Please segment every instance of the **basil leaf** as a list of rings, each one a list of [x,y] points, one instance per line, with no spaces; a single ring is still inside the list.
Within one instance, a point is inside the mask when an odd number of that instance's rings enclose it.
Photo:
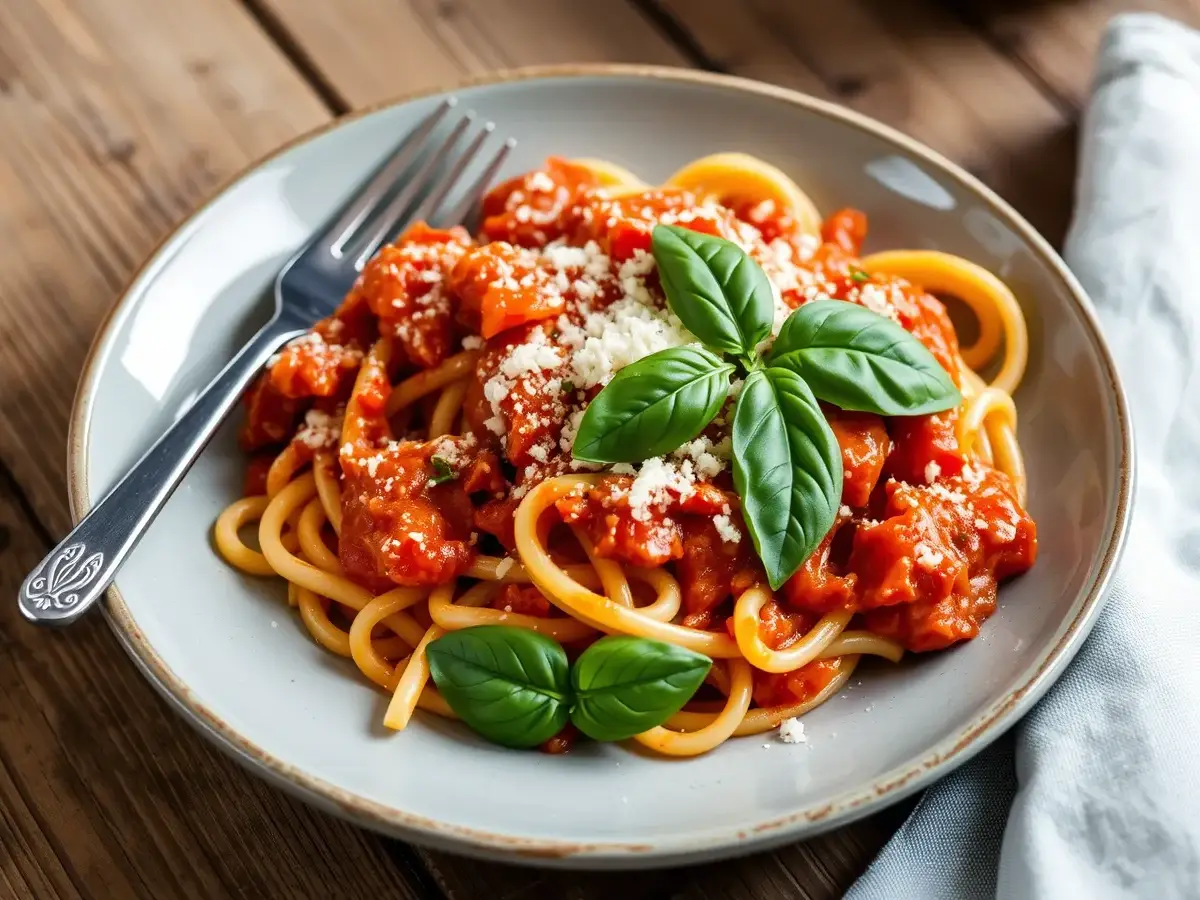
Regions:
[[[770,368],[750,373],[738,397],[733,426],[734,485],[742,501],[742,512],[772,588],[777,589],[799,568],[833,526],[841,499],[843,471],[841,449],[813,394],[799,376],[786,369]]]
[[[768,365],[787,369],[802,377],[817,397],[843,409],[872,412],[887,416],[925,415],[959,406],[963,398],[944,368],[920,341],[894,321],[853,303],[823,299],[802,306],[787,319],[767,358]]]
[[[585,734],[599,741],[620,741],[659,725],[681,708],[699,687],[712,664],[710,658],[671,644],[631,636],[609,636],[594,642],[577,660],[571,673],[576,700],[571,712],[571,721]]]
[[[756,346],[769,335],[773,321],[774,301],[769,281],[760,266],[739,247],[730,241],[677,226],[656,225],[652,233],[652,250],[669,306],[687,328],[713,350],[742,356],[754,354]]]
[[[568,723],[571,693],[568,660],[562,647],[556,641],[525,629],[502,626],[478,626],[447,633],[426,647],[432,678],[451,708],[468,726],[490,741],[510,747],[533,747],[556,735]]]
[[[622,369],[588,406],[577,433],[572,452],[576,459],[602,463],[637,462],[671,452],[700,434],[721,408],[729,392],[730,375],[736,368],[707,350],[696,347],[681,347],[660,351]]]

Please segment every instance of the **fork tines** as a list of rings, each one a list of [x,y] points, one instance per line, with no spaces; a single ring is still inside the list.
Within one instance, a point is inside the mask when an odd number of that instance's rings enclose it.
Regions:
[[[516,142],[509,137],[489,155],[480,156],[497,126],[490,121],[477,124],[474,112],[468,111],[456,120],[447,134],[438,141],[438,127],[458,104],[454,96],[444,100],[406,138],[357,195],[318,244],[324,244],[336,260],[351,260],[358,271],[386,240],[414,221],[436,219],[446,225],[464,222],[477,205]],[[477,158],[486,159],[480,172],[459,195],[450,209],[441,208]],[[461,151],[457,148],[467,134],[470,140]]]

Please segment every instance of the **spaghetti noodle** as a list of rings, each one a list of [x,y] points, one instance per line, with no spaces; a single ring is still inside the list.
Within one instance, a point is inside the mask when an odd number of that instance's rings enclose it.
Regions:
[[[227,562],[248,574],[281,576],[309,634],[391,695],[383,723],[403,730],[416,708],[453,717],[431,681],[425,648],[445,632],[491,623],[531,629],[577,650],[604,633],[633,635],[676,644],[714,659],[706,685],[685,709],[635,740],[666,755],[705,753],[733,736],[762,733],[836,695],[864,655],[898,661],[905,651],[937,650],[973,636],[994,608],[998,581],[1027,569],[1036,557],[1036,529],[1024,510],[1025,479],[1012,398],[1028,356],[1025,322],[1011,291],[992,274],[963,259],[938,252],[897,250],[859,257],[867,220],[850,209],[822,219],[809,197],[779,169],[745,154],[725,153],[694,161],[655,189],[617,165],[599,160],[558,161],[497,187],[484,201],[481,235],[416,225],[373,259],[336,313],[284,349],[248,394],[243,444],[254,453],[245,496],[225,509],[213,529],[216,546]],[[695,341],[665,306],[649,248],[654,224],[672,223],[733,240],[762,267],[773,287],[777,331],[789,312],[819,297],[854,302],[898,322],[926,346],[962,390],[963,406],[935,415],[892,418],[823,407],[843,454],[843,504],[832,531],[779,591],[770,590],[746,532],[730,482],[728,428],[723,419],[674,453],[633,466],[590,464],[571,457],[572,443],[586,406],[619,369],[658,350]],[[964,302],[979,323],[976,342],[962,349],[937,293]],[[257,549],[241,537],[257,522]]]

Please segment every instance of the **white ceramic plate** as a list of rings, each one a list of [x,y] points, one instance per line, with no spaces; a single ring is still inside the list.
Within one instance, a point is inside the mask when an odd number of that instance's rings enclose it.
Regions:
[[[1060,673],[1090,628],[1123,539],[1130,494],[1132,440],[1118,378],[1081,290],[1045,242],[1005,204],[959,169],[895,132],[834,106],[752,82],[673,70],[605,67],[526,71],[457,88],[459,98],[520,141],[504,175],[535,167],[549,154],[602,157],[624,164],[652,183],[701,154],[736,149],[761,156],[790,172],[826,212],[847,204],[867,211],[872,224],[869,248],[926,247],[956,252],[993,270],[1015,289],[1030,323],[1032,350],[1027,379],[1016,397],[1030,477],[1030,508],[1039,525],[1040,559],[1032,572],[1002,588],[999,609],[976,642],[894,666],[864,664],[847,692],[805,717],[809,745],[783,745],[762,737],[733,740],[708,756],[684,761],[649,757],[623,746],[587,744],[562,757],[510,751],[485,743],[460,725],[425,716],[400,736],[379,726],[384,699],[347,664],[314,645],[285,605],[282,583],[243,576],[227,567],[210,547],[209,530],[218,513],[239,492],[244,464],[228,427],[201,459],[122,571],[107,601],[107,615],[136,663],[185,716],[254,771],[325,808],[403,838],[479,855],[575,866],[649,866],[745,852],[815,833],[893,802],[966,760],[1016,720]],[[73,507],[77,517],[101,496],[266,316],[265,290],[280,265],[439,98],[429,94],[348,118],[296,142],[238,178],[171,236],[136,277],[97,339],[83,376],[74,412],[70,462]]]

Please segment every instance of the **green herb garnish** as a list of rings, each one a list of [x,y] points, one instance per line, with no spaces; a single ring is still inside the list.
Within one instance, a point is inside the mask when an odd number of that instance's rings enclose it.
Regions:
[[[928,349],[899,324],[858,305],[841,301],[824,300],[808,303],[789,316],[767,356],[766,365],[791,370],[804,379],[817,397],[845,410],[866,411],[888,416],[915,416],[941,411],[961,403],[961,397],[948,374]]]
[[[870,274],[863,269],[851,266],[849,272],[851,280],[858,283],[864,283],[869,281],[871,277]]]
[[[831,300],[808,303],[790,315],[765,359],[758,349],[771,332],[775,304],[769,282],[758,264],[732,242],[675,226],[657,225],[652,233],[652,249],[670,308],[706,348],[686,347],[661,351],[621,370],[588,406],[574,444],[574,457],[596,463],[636,462],[667,453],[698,436],[719,412],[728,396],[731,375],[743,367],[748,373],[733,412],[733,473],[743,515],[772,587],[779,588],[806,560],[834,524],[841,497],[843,469],[839,444],[816,401],[887,416],[928,414],[957,406],[963,398],[945,370],[918,340],[894,322],[853,303]],[[869,280],[869,273],[852,268],[853,280]]]
[[[737,368],[704,348],[680,347],[655,353],[624,368],[596,397],[588,407],[575,441],[573,454],[576,458],[599,462],[636,462],[671,452],[694,437],[717,415],[729,392],[730,376]]]
[[[712,663],[707,657],[673,645],[637,637],[610,636],[593,643],[571,667],[560,643],[527,629],[504,626],[478,626],[451,632],[427,645],[431,676],[443,696],[459,718],[488,740],[510,747],[535,747],[557,734],[569,721],[595,740],[614,741],[626,739],[663,723],[686,703],[702,682]]]
[[[435,474],[429,480],[429,485],[434,486],[457,479],[458,474],[448,461],[438,456],[431,456],[430,462]]]

